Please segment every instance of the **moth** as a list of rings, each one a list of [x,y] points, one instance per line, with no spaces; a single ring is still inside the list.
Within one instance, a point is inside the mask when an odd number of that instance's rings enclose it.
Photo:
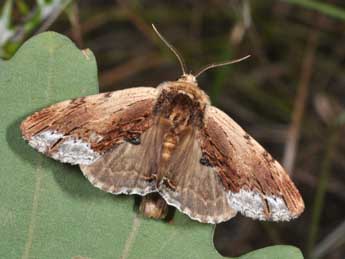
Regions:
[[[35,149],[56,160],[78,166],[91,184],[104,191],[114,194],[136,194],[144,196],[140,209],[147,216],[157,218],[165,217],[169,204],[196,221],[214,224],[229,220],[238,212],[253,219],[275,221],[288,221],[299,216],[304,209],[304,203],[298,190],[280,164],[256,141],[225,113],[212,105],[206,93],[199,88],[196,78],[207,69],[237,62],[243,59],[222,63],[209,65],[195,75],[187,74],[184,62],[174,47],[153,26],[156,33],[177,57],[181,65],[183,74],[177,81],[164,82],[155,87],[139,87],[78,98],[54,104],[35,113],[24,120],[20,126],[23,137]]]

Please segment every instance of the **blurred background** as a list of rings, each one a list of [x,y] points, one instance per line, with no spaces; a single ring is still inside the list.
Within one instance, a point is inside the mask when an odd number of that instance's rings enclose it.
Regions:
[[[225,223],[216,226],[214,238],[215,246],[220,253],[226,256],[234,256],[262,247],[274,244],[291,244],[299,247],[307,258],[345,259],[345,0],[314,1],[308,0],[275,0],[257,1],[241,0],[129,1],[17,0],[0,1],[0,57],[5,60],[11,58],[24,41],[35,34],[48,30],[56,31],[70,37],[79,48],[91,48],[98,61],[100,92],[109,91],[138,86],[157,86],[161,81],[176,80],[182,73],[176,59],[152,31],[151,23],[155,24],[161,32],[182,54],[190,71],[195,72],[207,64],[241,57],[250,54],[251,58],[240,63],[208,71],[198,78],[199,86],[209,94],[213,103],[232,117],[255,138],[278,160],[283,164],[298,187],[305,201],[306,209],[300,218],[288,223],[266,223],[255,221],[239,216]]]

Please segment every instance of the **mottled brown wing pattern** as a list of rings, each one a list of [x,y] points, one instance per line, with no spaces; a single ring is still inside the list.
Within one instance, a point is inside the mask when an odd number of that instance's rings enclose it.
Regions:
[[[212,106],[208,106],[205,112],[205,122],[202,139],[202,149],[204,154],[216,169],[222,180],[223,184],[228,191],[228,196],[229,204],[232,208],[246,216],[256,219],[263,220],[283,221],[295,218],[303,212],[304,208],[304,203],[297,189],[281,165],[269,155],[264,148],[251,137],[235,122],[230,117],[220,110]]]
[[[176,207],[191,218],[204,223],[210,223],[214,224],[228,220],[236,215],[237,212],[230,207],[228,203],[228,195],[215,169],[207,165],[200,163],[202,155],[199,138],[198,130],[196,128],[188,131],[186,135],[180,137],[180,141],[172,154],[171,159],[166,167],[161,168],[163,176],[158,188],[159,192],[167,203]]]
[[[151,192],[159,192],[169,205],[173,205],[193,219],[207,223],[218,223],[230,219],[238,212],[255,219],[279,221],[292,219],[301,214],[304,208],[304,203],[298,191],[283,168],[265,150],[225,113],[210,105],[207,96],[199,89],[192,77],[182,77],[178,81],[163,83],[159,88],[141,87],[84,97],[58,103],[37,112],[23,121],[21,127],[23,137],[37,150],[59,161],[74,164],[79,164],[84,174],[91,183],[102,190],[115,194],[121,193],[146,195]]]
[[[103,154],[114,146],[127,140],[134,143],[140,141],[140,135],[152,125],[153,121],[152,110],[158,95],[158,90],[150,87],[137,87],[113,92],[105,93],[79,98],[58,103],[33,114],[23,121],[21,125],[22,136],[29,142],[29,144],[39,151],[55,159],[65,163],[89,165],[98,159]]]

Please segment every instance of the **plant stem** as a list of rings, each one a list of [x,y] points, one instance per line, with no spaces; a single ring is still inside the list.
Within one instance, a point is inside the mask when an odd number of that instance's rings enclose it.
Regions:
[[[321,165],[321,169],[319,177],[319,183],[316,192],[315,199],[314,199],[311,223],[308,236],[307,247],[307,258],[311,258],[315,244],[318,234],[319,227],[321,215],[323,209],[325,193],[328,185],[329,179],[331,172],[331,168],[332,156],[336,146],[340,130],[339,127],[330,126],[330,133],[326,143],[326,148],[324,158]]]

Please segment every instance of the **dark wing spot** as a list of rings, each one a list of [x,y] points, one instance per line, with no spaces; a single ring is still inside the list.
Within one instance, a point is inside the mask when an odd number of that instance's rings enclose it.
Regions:
[[[126,141],[134,145],[138,145],[141,144],[141,141],[139,136],[136,136],[126,139]]]
[[[267,219],[271,218],[271,212],[269,204],[266,198],[263,198],[264,203],[265,207],[264,212]]]
[[[246,133],[243,137],[247,140],[250,140],[250,138],[249,134]]]
[[[114,92],[108,92],[104,94],[104,97],[107,98],[111,97],[113,93]]]
[[[265,159],[268,163],[272,163],[276,161],[275,160],[267,151],[264,151],[263,154],[262,154]]]
[[[53,150],[59,143],[62,143],[60,142],[64,140],[65,139],[61,138],[59,139],[49,147],[49,150]]]
[[[200,165],[201,164],[205,166],[213,167],[212,166],[212,165],[207,157],[203,155],[200,159],[199,163],[200,161]]]

